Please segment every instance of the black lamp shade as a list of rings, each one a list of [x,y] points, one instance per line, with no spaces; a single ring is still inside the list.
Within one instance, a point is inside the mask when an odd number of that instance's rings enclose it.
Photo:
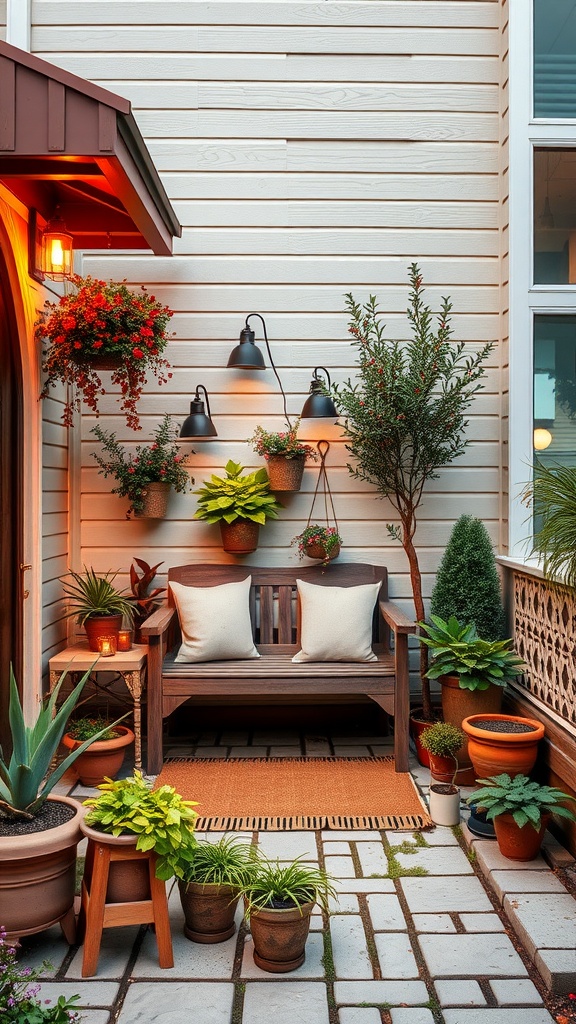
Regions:
[[[217,436],[217,432],[209,415],[206,414],[204,401],[199,396],[199,389],[197,387],[195,397],[190,404],[190,413],[182,425],[179,436],[183,439],[206,438]]]
[[[330,395],[325,394],[325,384],[317,377],[317,371],[324,368],[316,368],[314,378],[310,385],[310,393],[304,404],[301,414],[301,418],[333,418],[338,416],[338,412],[334,403]],[[328,387],[330,384],[330,379],[326,370],[325,372],[328,379]]]
[[[235,347],[230,355],[227,365],[230,368],[255,369],[265,369],[266,367],[263,355],[261,350],[255,343],[255,333],[247,326],[242,329],[240,336],[240,343]]]

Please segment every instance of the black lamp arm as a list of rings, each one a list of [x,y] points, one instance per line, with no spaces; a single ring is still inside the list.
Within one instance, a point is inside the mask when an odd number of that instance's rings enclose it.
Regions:
[[[282,396],[283,403],[284,417],[289,429],[292,429],[292,424],[287,412],[287,401],[286,396],[281,379],[275,365],[267,335],[266,327],[264,319],[259,313],[250,313],[246,318],[246,327],[249,327],[248,322],[250,318],[255,316],[258,317],[261,322],[263,330],[264,338],[272,369],[276,377]]]
[[[331,379],[328,370],[322,366],[314,367],[313,376],[314,380],[318,381],[322,383],[325,388],[326,386],[319,375],[319,371],[322,371],[325,375],[327,379],[327,390],[331,389]]]
[[[210,409],[208,393],[205,387],[201,384],[196,386],[195,391],[195,400],[200,401],[199,392],[201,391],[203,392],[206,405],[207,413],[209,419],[211,419],[211,413]]]

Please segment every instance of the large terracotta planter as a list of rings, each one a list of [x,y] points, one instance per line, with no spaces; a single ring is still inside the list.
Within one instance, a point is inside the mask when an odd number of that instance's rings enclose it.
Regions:
[[[151,482],[145,486],[142,494],[144,505],[142,510],[134,513],[134,518],[154,518],[158,519],[165,518],[167,511],[170,488],[170,484],[161,482]]]
[[[305,456],[297,456],[293,458],[288,458],[283,455],[272,455],[267,460],[267,469],[271,491],[295,492],[300,490],[302,481],[305,462]]]
[[[150,900],[149,864],[142,853],[138,859],[117,860],[110,863],[105,903],[132,903]],[[126,851],[135,850],[138,839],[138,835],[132,834],[114,836],[94,828],[81,821],[81,832],[94,843],[102,844]],[[91,885],[92,865],[87,860],[85,881],[89,890]]]
[[[464,718],[477,714],[499,713],[502,704],[503,688],[492,684],[485,690],[478,690],[472,691],[460,688],[458,676],[442,676],[439,680],[441,685],[442,707],[444,721],[448,722],[461,729]],[[461,785],[474,785],[477,777],[468,750],[468,739],[467,736],[462,746],[456,755],[462,773],[458,775],[458,780]]]
[[[259,524],[249,520],[239,519],[230,524],[223,522],[220,523],[223,550],[229,553],[238,554],[249,554],[256,550],[258,546],[259,530]]]
[[[284,973],[297,969],[305,961],[305,946],[309,931],[310,917],[315,903],[310,902],[299,908],[281,909],[264,908],[251,911],[250,925],[254,946],[253,958],[257,966],[270,973]]]
[[[229,885],[190,883],[179,880],[178,884],[181,902],[185,917],[184,935],[191,940],[199,943],[210,944],[225,941],[235,933],[235,913],[239,898],[237,889]]]
[[[103,636],[116,635],[121,628],[123,619],[122,615],[101,616],[90,615],[85,621],[84,627],[88,641],[89,650],[98,654],[98,639]]]
[[[539,741],[544,737],[544,726],[538,721],[520,716],[497,714],[475,714],[463,719],[462,727],[468,738],[468,751],[476,773],[476,778],[484,778],[506,772],[512,777],[520,773],[529,775],[536,761]],[[515,722],[523,725],[528,731],[519,732],[490,729],[491,722],[499,722],[513,730]],[[480,723],[486,723],[486,727],[480,727]]]
[[[47,802],[66,804],[74,812],[70,819],[53,828],[18,836],[0,837],[0,919],[7,932],[7,941],[14,942],[23,936],[38,933],[59,922],[67,942],[71,944],[75,941],[74,901],[77,845],[82,837],[80,826],[85,811],[81,804],[69,797],[51,795]]]
[[[512,814],[507,814],[497,815],[494,819],[494,826],[499,849],[503,856],[509,859],[523,861],[534,860],[538,855],[547,826],[551,815],[542,815],[542,824],[538,831],[529,823],[520,828],[516,823]]]
[[[103,781],[104,777],[114,778],[122,766],[127,747],[134,741],[134,732],[129,728],[119,724],[113,729],[120,734],[113,739],[95,741],[75,761],[73,767],[82,785],[93,787],[97,786]],[[62,738],[63,745],[70,751],[77,749],[83,741],[75,739],[67,733]]]

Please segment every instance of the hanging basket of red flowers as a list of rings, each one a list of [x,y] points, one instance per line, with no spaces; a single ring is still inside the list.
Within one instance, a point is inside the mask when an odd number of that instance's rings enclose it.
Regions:
[[[58,381],[71,386],[73,392],[66,402],[62,419],[66,426],[72,426],[74,410],[80,410],[81,400],[98,416],[98,396],[105,393],[100,373],[111,370],[111,383],[121,389],[120,407],[129,427],[140,429],[137,405],[149,372],[163,385],[170,377],[168,362],[162,355],[168,341],[166,329],[173,312],[160,303],[141,286],[140,291],[131,291],[124,282],[105,282],[88,276],[84,278],[77,275],[73,279],[74,291],[64,295],[55,303],[47,301],[36,325],[36,337],[44,343],[42,369],[46,376],[41,397],[46,397]]]

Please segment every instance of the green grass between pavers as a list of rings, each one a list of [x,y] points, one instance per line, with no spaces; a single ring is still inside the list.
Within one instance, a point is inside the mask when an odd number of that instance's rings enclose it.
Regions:
[[[81,856],[77,858],[76,863],[75,886],[75,895],[77,896],[81,895],[81,886],[85,868],[85,856]]]
[[[401,844],[392,845],[385,843],[385,852],[388,863],[388,874],[382,875],[375,873],[369,876],[372,878],[386,878],[395,879],[400,877],[419,876],[426,876],[428,873],[426,869],[420,866],[412,867],[403,867],[397,859],[397,854],[413,855],[417,853],[419,849],[430,847],[421,833],[415,832],[412,835],[412,840],[403,840]]]
[[[331,937],[329,929],[324,929],[323,936],[324,952],[321,960],[327,982],[334,982],[336,978]]]

